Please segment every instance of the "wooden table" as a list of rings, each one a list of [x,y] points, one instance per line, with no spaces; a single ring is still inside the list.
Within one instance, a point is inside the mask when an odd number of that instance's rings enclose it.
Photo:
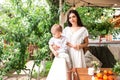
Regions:
[[[73,79],[76,80],[92,80],[92,76],[90,75],[88,75],[88,68],[75,68],[77,69],[73,70],[73,73],[75,71],[77,73],[78,79]],[[111,70],[111,68],[101,68],[101,71],[106,70]],[[113,79],[116,80],[114,75],[111,75],[115,78]]]

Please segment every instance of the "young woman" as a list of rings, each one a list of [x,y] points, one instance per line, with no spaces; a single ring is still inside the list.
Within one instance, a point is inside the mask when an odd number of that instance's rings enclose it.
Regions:
[[[66,36],[67,39],[69,40],[67,44],[68,44],[69,48],[68,51],[69,49],[70,58],[71,56],[72,66],[74,68],[85,68],[86,66],[84,54],[83,48],[87,47],[88,43],[88,35],[89,37],[88,31],[83,25],[79,15],[77,11],[75,10],[70,10],[67,16],[67,18],[68,26],[64,28],[66,29],[63,30],[63,35]]]

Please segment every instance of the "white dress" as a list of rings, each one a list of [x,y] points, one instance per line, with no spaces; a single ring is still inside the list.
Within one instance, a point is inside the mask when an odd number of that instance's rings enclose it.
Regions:
[[[52,37],[49,41],[49,45],[54,45],[54,44],[60,47],[58,48],[60,49],[56,50],[58,52],[58,56],[56,57],[60,57],[65,59],[67,64],[70,70],[71,66],[71,63],[70,58],[68,52],[68,46],[65,44],[67,44],[67,40],[66,37],[62,36],[59,38]]]
[[[66,62],[64,58],[60,58],[56,57],[54,59],[51,67],[48,75],[46,79],[47,80],[67,80],[67,67]]]
[[[66,39],[66,38],[62,36],[60,39],[55,39],[57,38],[52,37],[49,42],[49,45],[56,44],[56,45],[61,47],[60,48],[57,52],[59,53],[57,58],[56,56],[54,59],[51,67],[47,77],[46,80],[67,80],[67,72],[68,70],[66,61],[69,62],[70,62],[68,54],[65,52],[67,52]]]
[[[66,27],[63,31],[63,35],[66,36],[67,40],[69,40],[69,42],[73,44],[73,45],[78,44],[84,43],[83,42],[86,36],[87,37],[88,36],[88,32],[86,28],[85,27],[81,27],[80,29],[73,33],[72,32],[71,28],[70,27]],[[86,67],[85,58],[83,50],[84,49],[76,50],[72,48],[67,49],[69,50],[69,52],[71,59],[73,68],[82,68]]]

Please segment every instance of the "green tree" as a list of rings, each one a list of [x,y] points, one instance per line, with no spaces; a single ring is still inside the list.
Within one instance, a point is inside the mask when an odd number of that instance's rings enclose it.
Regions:
[[[25,65],[28,54],[27,48],[30,42],[38,46],[39,47],[39,51],[35,58],[35,63],[39,65],[41,60],[49,56],[49,51],[48,44],[47,44],[49,39],[51,35],[50,34],[50,28],[53,22],[53,19],[51,13],[48,6],[47,10],[45,5],[39,5],[41,4],[40,0],[24,0],[26,1],[20,0],[7,0],[5,4],[3,4],[0,13],[0,18],[1,16],[0,25],[1,36],[0,37],[1,41],[0,49],[2,54],[0,56],[0,60],[6,60],[5,64],[5,68],[0,69],[0,75],[4,75],[8,72],[12,70],[14,70],[18,72],[19,73],[21,69],[25,69]],[[8,43],[4,43],[7,45],[5,47],[3,43],[2,42],[4,40]],[[8,56],[12,56],[13,57],[8,57]],[[56,21],[58,21],[57,18]]]
[[[113,25],[114,24],[110,23],[109,19],[112,18],[112,14],[114,13],[114,9],[110,8],[95,7],[78,7],[77,10],[79,13],[83,23],[87,28],[91,36],[92,34],[95,38],[96,37],[100,35],[108,34],[113,29]]]

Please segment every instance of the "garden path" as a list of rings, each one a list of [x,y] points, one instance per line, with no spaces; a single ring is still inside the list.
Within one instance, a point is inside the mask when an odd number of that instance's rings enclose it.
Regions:
[[[32,70],[32,67],[34,63],[34,60],[31,60],[27,62],[26,65],[26,69],[30,69],[28,70],[22,70],[20,74],[21,75],[17,75],[17,73],[16,72],[12,73],[14,74],[12,75],[8,77],[9,76],[5,77],[4,76],[4,80],[29,80],[29,75],[28,77],[29,73],[29,70]],[[34,70],[37,71],[38,71],[38,68],[40,68],[36,65],[35,64]],[[42,80],[46,80],[46,76],[45,78],[39,79]],[[32,80],[37,80],[33,78],[32,78]],[[41,71],[41,68],[40,69]]]

